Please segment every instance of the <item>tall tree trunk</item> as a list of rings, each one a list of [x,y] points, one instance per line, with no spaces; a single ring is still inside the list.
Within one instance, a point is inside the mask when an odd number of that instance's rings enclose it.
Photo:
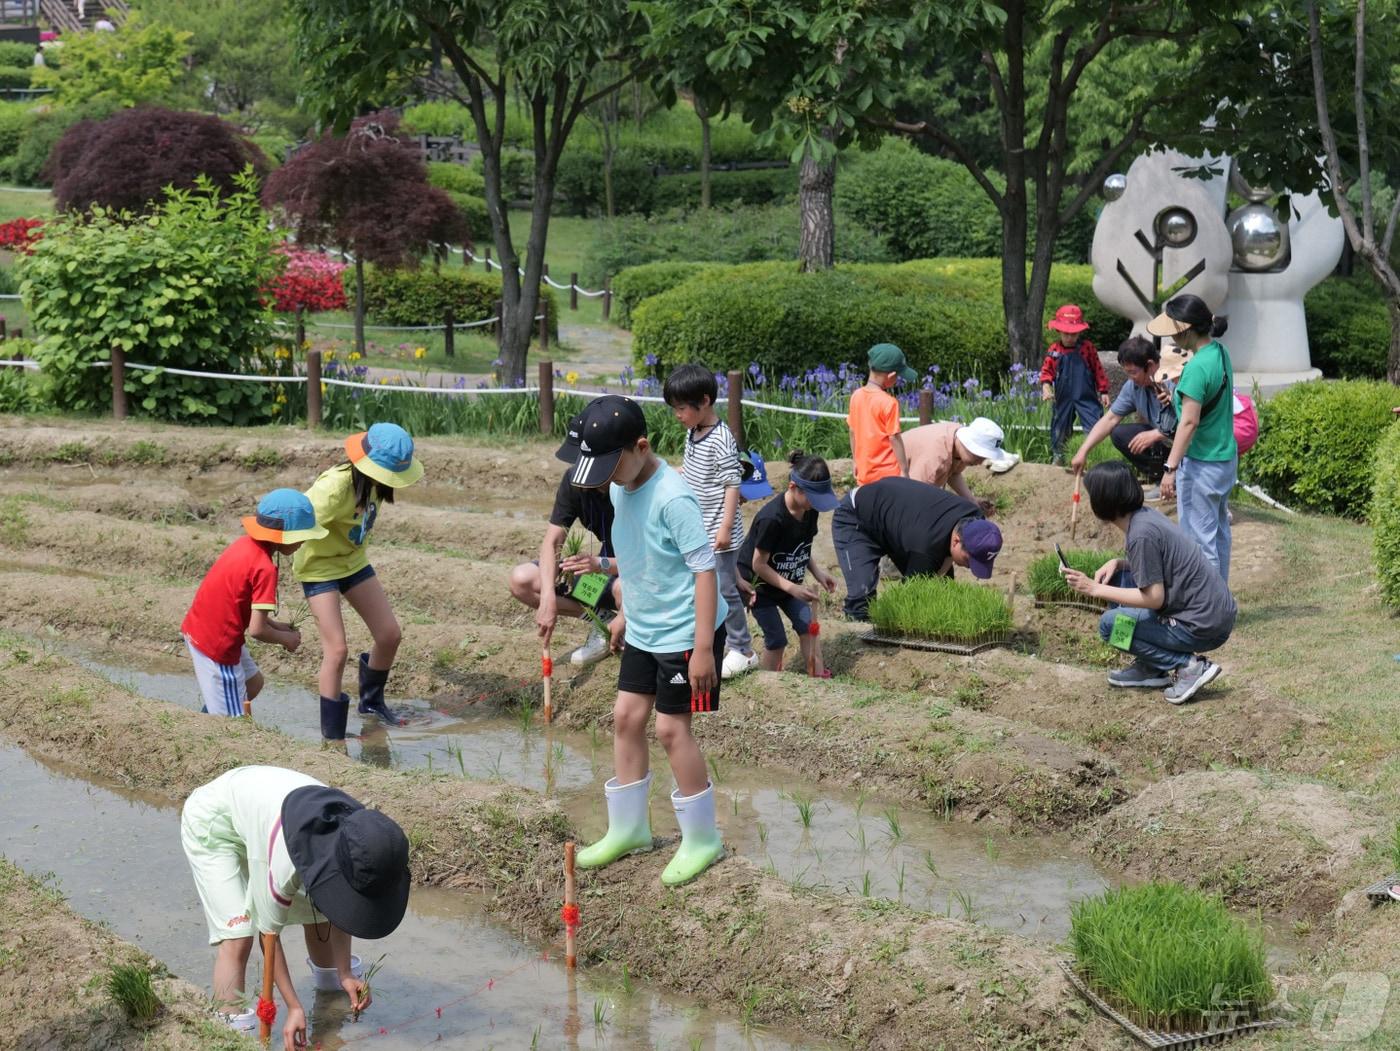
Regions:
[[[1400,300],[1392,296],[1387,298],[1387,305],[1390,323],[1390,333],[1387,366],[1387,380],[1393,384],[1400,384]]]
[[[804,273],[829,269],[834,265],[834,227],[833,194],[835,174],[835,159],[822,164],[809,149],[804,155],[799,169],[799,192],[800,234],[798,254],[800,268]]]
[[[362,258],[358,253],[354,261],[355,275],[354,338],[357,352],[363,357],[366,351],[365,330],[365,309],[364,270]]]
[[[711,164],[712,154],[710,117],[709,112],[703,101],[696,97],[694,107],[700,121],[701,132],[700,170],[701,210],[708,210],[711,205]]]
[[[1028,208],[1026,132],[1026,95],[1024,61],[1024,2],[1013,0],[1007,6],[1007,16],[1003,31],[1003,44],[1008,66],[1003,77],[993,52],[984,52],[983,61],[993,80],[994,89],[1002,95],[1000,132],[1006,164],[1006,184],[1002,204],[1002,296],[1008,331],[1009,350],[1012,360],[1029,366],[1035,363],[1039,350],[1039,314],[1032,320],[1028,313],[1031,306],[1026,270],[1028,247]]]

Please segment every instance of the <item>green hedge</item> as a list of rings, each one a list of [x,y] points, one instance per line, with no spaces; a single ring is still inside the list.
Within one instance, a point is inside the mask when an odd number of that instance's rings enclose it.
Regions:
[[[1306,295],[1305,308],[1312,364],[1330,378],[1385,378],[1391,325],[1384,300],[1372,278],[1364,273],[1351,278],[1331,277],[1316,286]]]
[[[485,191],[485,180],[481,173],[465,165],[447,162],[430,162],[426,165],[429,183],[447,191],[473,195],[479,197],[483,196]]]
[[[1391,426],[1386,431],[1377,446],[1370,519],[1374,529],[1374,551],[1377,570],[1384,600],[1392,606],[1400,607],[1400,426]]]
[[[891,341],[902,347],[917,370],[937,363],[944,377],[978,376],[995,387],[1009,366],[1008,341],[1000,296],[999,265],[995,260],[926,260],[900,265],[851,265],[816,274],[800,274],[791,262],[707,268],[669,290],[645,299],[632,310],[635,361],[643,365],[652,355],[663,369],[687,361],[701,360],[714,369],[744,368],[754,361],[773,372],[797,374],[815,366],[860,360],[874,342]],[[1094,338],[1104,346],[1113,346],[1128,333],[1129,324],[1106,313],[1091,296],[1089,266],[1060,263],[1052,272],[1047,315],[1061,302],[1077,301],[1092,321]]]
[[[1391,408],[1400,401],[1396,387],[1383,382],[1357,381],[1322,381],[1295,385],[1259,405],[1260,431],[1259,441],[1241,463],[1249,478],[1262,486],[1271,496],[1290,506],[1362,519],[1371,505],[1372,463],[1378,441],[1394,419]]]
[[[679,261],[650,263],[624,269],[612,279],[612,321],[626,330],[632,328],[632,316],[637,305],[644,300],[678,286],[696,274],[717,264]]]
[[[0,41],[0,67],[13,68],[32,68],[36,49],[34,45],[18,41]],[[46,63],[49,58],[46,53]]]
[[[673,169],[698,168],[698,158],[691,146],[621,148],[613,157],[612,175],[615,214],[644,214],[699,207],[701,196],[699,171],[664,175],[654,174],[657,166]],[[560,159],[556,189],[562,214],[597,215],[607,212],[603,160],[601,150],[571,146]],[[711,172],[711,204],[763,205],[796,193],[796,168]]]
[[[464,218],[470,235],[475,240],[489,241],[492,235],[487,204],[483,198],[472,194],[448,190],[446,192]]]
[[[14,156],[18,151],[35,118],[33,104],[25,102],[0,102],[0,160],[6,160]]]
[[[20,68],[0,67],[0,89],[26,89],[32,87],[32,67],[26,68]]]
[[[488,275],[458,267],[439,269],[427,266],[416,269],[382,269],[371,266],[365,272],[366,315],[371,322],[387,325],[434,325],[442,323],[448,306],[452,307],[457,322],[469,322],[493,317],[495,302],[501,297],[501,279],[499,274]],[[542,297],[552,335],[557,337],[558,307],[553,291],[545,286]],[[353,302],[354,290],[353,269],[347,269],[344,276],[347,295]]]

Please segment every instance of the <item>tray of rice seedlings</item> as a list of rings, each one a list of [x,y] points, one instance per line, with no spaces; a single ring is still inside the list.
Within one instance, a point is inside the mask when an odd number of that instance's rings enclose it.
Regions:
[[[1158,882],[1117,889],[1072,905],[1070,945],[1075,957],[1060,964],[1073,986],[1099,1010],[1148,1047],[1168,1051],[1206,1046],[1253,1031],[1282,1026],[1285,1022],[1273,1012],[1274,984],[1267,968],[1263,936],[1229,913],[1219,898],[1170,883]]]
[[[1400,822],[1396,823],[1386,848],[1386,856],[1392,870],[1392,874],[1381,880],[1366,887],[1364,893],[1373,906],[1394,902],[1398,899],[1392,892],[1392,888],[1400,894]]]
[[[1013,629],[1011,608],[1004,593],[999,589],[956,581],[943,577],[915,577],[885,586],[869,604],[869,615],[873,628],[860,637],[866,642],[965,654],[1010,642]]]
[[[1034,598],[1035,608],[1060,607],[1080,609],[1101,613],[1108,607],[1108,603],[1075,592],[1068,585],[1059,570],[1059,558],[1052,552],[1030,563],[1027,569],[1027,581]],[[1065,550],[1065,558],[1071,568],[1081,571],[1090,577],[1109,560],[1120,557],[1116,552],[1084,549]]]

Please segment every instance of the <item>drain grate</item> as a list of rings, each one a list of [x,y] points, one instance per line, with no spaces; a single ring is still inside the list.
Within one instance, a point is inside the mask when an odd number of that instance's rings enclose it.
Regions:
[[[969,656],[987,649],[1010,644],[1013,637],[1010,633],[1001,633],[968,641],[961,641],[926,639],[902,636],[884,636],[871,629],[859,636],[862,641],[873,644],[955,654]]]
[[[1059,966],[1070,982],[1092,1005],[1152,1051],[1181,1051],[1220,1044],[1237,1037],[1264,1030],[1284,1027],[1286,1023],[1283,1019],[1268,1017],[1257,1018],[1236,1024],[1223,1025],[1199,1032],[1163,1032],[1140,1027],[1106,1002],[1079,975],[1070,961],[1060,961]],[[1229,1017],[1236,1012],[1222,1012],[1222,1016]]]
[[[1389,887],[1400,883],[1400,874],[1392,874],[1386,878],[1370,885],[1365,888],[1364,893],[1373,905],[1379,905],[1395,901],[1389,894]]]

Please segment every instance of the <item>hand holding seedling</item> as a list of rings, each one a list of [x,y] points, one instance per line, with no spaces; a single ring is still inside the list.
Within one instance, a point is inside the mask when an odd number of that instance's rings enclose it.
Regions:
[[[284,629],[285,636],[281,643],[288,653],[294,653],[299,647],[301,643],[301,635],[299,631],[288,626]]]
[[[995,513],[996,509],[996,504],[992,501],[984,498],[980,498],[975,501],[983,514],[988,517],[992,517]]]
[[[817,592],[813,589],[804,585],[790,583],[788,590],[789,594],[803,602],[812,603],[817,601],[818,596]]]
[[[756,604],[757,594],[756,587],[742,577],[737,579],[737,585],[743,605],[748,608],[752,608]]]
[[[811,567],[813,577],[823,589],[832,594],[836,590],[837,582],[830,574],[813,564]]]
[[[600,572],[601,568],[597,556],[585,554],[576,554],[565,557],[560,564],[561,570],[568,574],[580,575],[591,572]]]
[[[351,975],[340,978],[340,984],[350,998],[352,1012],[356,1020],[361,1012],[368,1008],[373,1001],[369,984]]]

